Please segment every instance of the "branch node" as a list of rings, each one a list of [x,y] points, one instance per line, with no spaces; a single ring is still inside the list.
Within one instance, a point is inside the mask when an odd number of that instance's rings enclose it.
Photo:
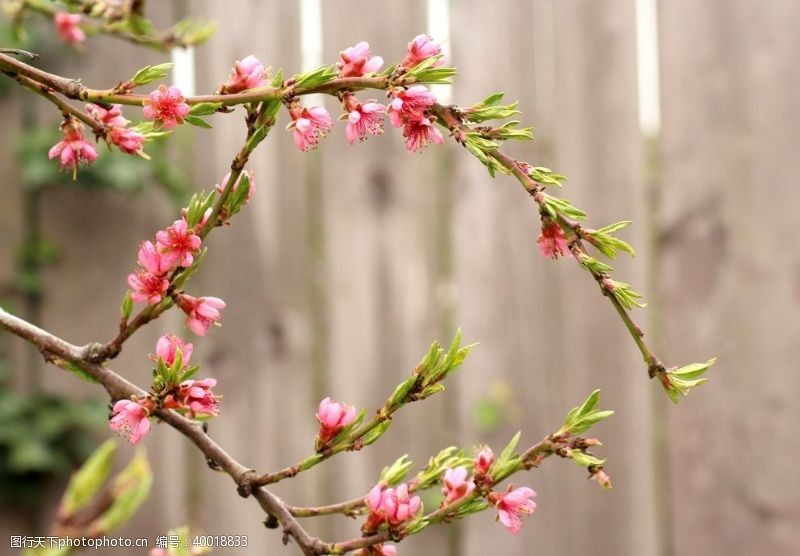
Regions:
[[[238,482],[237,491],[241,497],[245,498],[249,497],[252,493],[254,484],[257,474],[255,470],[251,469],[242,474]]]

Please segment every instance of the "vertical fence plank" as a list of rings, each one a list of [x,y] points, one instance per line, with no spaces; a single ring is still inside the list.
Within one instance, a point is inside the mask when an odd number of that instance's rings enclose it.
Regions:
[[[521,427],[529,444],[558,425],[566,411],[596,387],[604,388],[603,406],[618,410],[618,418],[595,431],[607,445],[603,455],[613,455],[608,469],[618,483],[612,495],[584,482],[572,464],[556,461],[515,482],[531,484],[539,491],[542,510],[519,539],[499,538],[491,531],[470,527],[467,546],[476,554],[502,546],[512,553],[525,553],[531,541],[551,552],[653,553],[653,522],[647,501],[651,499],[647,435],[649,383],[626,332],[589,277],[568,261],[557,263],[541,259],[537,251],[538,214],[516,186],[501,178],[495,186],[476,163],[465,158],[457,163],[458,200],[456,210],[460,324],[482,341],[470,363],[486,374],[469,385],[464,419],[470,419],[470,411],[498,379],[515,385],[513,401],[522,410],[519,419],[511,418],[491,439],[497,445]],[[643,237],[640,144],[636,115],[634,7],[631,1],[566,3],[538,1],[493,5],[489,10],[480,2],[458,2],[452,6],[454,63],[461,69],[455,100],[463,104],[477,101],[495,90],[507,90],[510,99],[520,99],[526,120],[539,125],[536,145],[516,146],[515,154],[525,160],[555,168],[570,178],[563,194],[590,213],[594,225],[624,218],[639,220],[638,237]],[[620,275],[642,285],[644,272],[633,273],[633,265],[618,261]]]
[[[219,230],[208,241],[212,245],[206,265],[191,287],[228,300],[222,328],[214,331],[197,343],[208,374],[219,377],[225,417],[212,425],[212,431],[239,460],[262,471],[281,469],[308,455],[313,445],[315,424],[309,400],[311,336],[307,278],[309,271],[305,225],[308,218],[304,181],[305,171],[288,134],[283,129],[285,115],[281,114],[282,121],[252,156],[248,168],[254,175],[258,191],[231,228]],[[253,53],[265,64],[292,74],[300,65],[300,16],[298,2],[268,3],[252,0],[243,9],[231,10],[228,4],[206,1],[204,14],[223,23],[215,39],[198,50],[199,90],[212,90],[226,78],[234,61]],[[250,552],[286,550],[280,546],[280,535],[264,529],[258,509],[252,504],[243,504],[228,478],[220,475],[203,493],[205,513],[202,525],[211,534],[248,534]],[[241,115],[214,118],[215,131],[198,136],[197,187],[209,187],[221,180],[244,139],[244,127]],[[311,486],[293,484],[290,489],[277,488],[292,501]],[[268,25],[270,32],[253,33],[254,25]]]
[[[670,354],[682,361],[698,360],[715,353],[721,357],[708,385],[690,396],[673,415],[671,461],[675,554],[725,553],[735,555],[762,553],[785,554],[795,552],[800,538],[796,524],[800,518],[800,493],[793,454],[800,453],[800,438],[795,431],[800,414],[797,403],[800,322],[798,316],[800,256],[794,247],[800,163],[796,153],[800,80],[795,66],[800,43],[794,24],[800,17],[800,5],[790,0],[761,3],[743,1],[698,3],[682,0],[660,3],[663,100],[663,194],[666,343]]]
[[[131,195],[110,189],[73,187],[66,175],[61,185],[43,191],[40,200],[41,219],[44,237],[56,243],[59,253],[58,261],[42,270],[43,303],[42,327],[76,344],[94,341],[108,341],[115,334],[119,316],[119,305],[127,288],[126,275],[135,268],[138,244],[165,224],[177,209],[154,183],[147,183],[140,195]],[[90,39],[93,48],[83,56],[63,53],[63,45],[58,45],[59,53],[51,52],[42,59],[43,68],[69,76],[80,76],[85,83],[98,87],[107,87],[132,76],[142,65],[164,62],[164,55],[112,38],[99,37]],[[184,488],[168,473],[155,475],[153,494],[141,512],[119,533],[132,536],[139,531],[144,536],[155,535],[171,517],[184,515],[180,500]],[[152,378],[147,354],[152,352],[164,322],[159,322],[138,333],[126,344],[122,354],[110,365],[132,381],[146,386]],[[43,371],[45,389],[68,393],[76,398],[103,398],[103,392],[49,365]],[[145,441],[154,468],[174,468],[176,459],[180,460],[180,449],[164,435],[154,435]],[[43,101],[37,115],[39,124],[55,128],[60,120],[52,106]],[[31,533],[42,536],[54,519],[55,507],[43,508],[40,518],[41,529]],[[159,25],[171,19],[171,8],[163,5],[154,8],[153,13]],[[123,446],[119,456],[120,461],[127,461],[133,454],[131,447]],[[123,156],[116,152],[110,152],[98,145],[100,156]],[[140,110],[128,109],[129,119],[141,119]]]
[[[353,146],[347,145],[342,123],[321,148],[327,293],[329,339],[328,378],[331,394],[372,409],[383,403],[398,382],[407,377],[439,330],[436,292],[438,247],[435,238],[437,216],[436,211],[435,152],[414,156],[406,153],[400,133],[386,122],[386,134]],[[347,3],[347,10],[339,9],[340,3],[329,0],[323,2],[325,64],[332,62],[340,50],[366,39],[375,53],[383,56],[388,66],[401,60],[407,41],[425,30],[426,3],[421,0],[377,6],[365,0]],[[333,468],[336,497],[344,499],[365,491],[377,480],[379,469],[407,451],[421,465],[440,448],[456,441],[446,431],[429,425],[443,420],[444,401],[439,397],[398,413],[391,430],[378,444]],[[441,552],[437,532],[409,542],[408,549]],[[386,102],[384,95],[379,92],[362,92],[358,97]],[[327,104],[335,118],[342,111],[334,101]]]

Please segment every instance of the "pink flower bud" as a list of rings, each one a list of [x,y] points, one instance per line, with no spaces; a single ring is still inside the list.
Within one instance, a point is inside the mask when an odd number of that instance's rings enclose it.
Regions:
[[[253,55],[249,55],[242,60],[236,62],[228,80],[223,85],[221,90],[225,93],[237,93],[245,90],[262,86],[268,84],[265,78],[266,70],[263,64]]]
[[[187,294],[176,294],[176,300],[179,306],[187,316],[186,323],[187,327],[199,336],[205,336],[208,328],[215,324],[217,324],[220,318],[220,310],[225,307],[225,302],[219,298],[213,297],[204,297],[196,298]]]
[[[232,193],[236,192],[243,176],[246,176],[249,181],[250,185],[247,198],[244,202],[245,205],[251,201],[256,191],[256,185],[252,174],[246,170],[242,170],[241,174],[234,184],[232,189]],[[220,183],[215,186],[217,192],[221,195],[224,191],[230,177],[230,171],[223,178]]]
[[[150,412],[149,408],[145,407],[144,402],[140,402],[129,400],[118,400],[113,407],[112,414],[109,423],[110,428],[115,431],[124,438],[131,444],[136,444],[149,432],[150,426],[148,418]]]
[[[108,140],[119,148],[123,153],[136,155],[142,153],[145,140],[145,136],[134,130],[121,127],[113,127],[107,134]]]
[[[86,35],[79,25],[81,18],[80,14],[72,14],[64,12],[57,12],[54,17],[54,24],[61,40],[71,45],[76,45],[85,41]]]
[[[367,42],[363,41],[353,46],[346,49],[340,53],[341,61],[336,63],[338,68],[340,77],[360,77],[368,73],[372,73],[378,71],[383,64],[383,59],[378,56],[372,56]]]
[[[202,415],[215,416],[219,415],[218,396],[215,396],[211,390],[217,383],[216,379],[212,378],[207,378],[202,380],[188,380],[181,383],[179,389],[178,397],[182,406],[189,410],[191,417]]]
[[[175,335],[165,335],[160,337],[156,345],[156,353],[150,356],[152,360],[157,362],[160,358],[170,368],[175,362],[176,351],[180,349],[183,366],[186,367],[190,361],[193,351],[193,344],[186,341]]]
[[[156,244],[170,266],[178,265],[182,267],[189,267],[194,261],[193,255],[199,251],[201,244],[201,238],[194,233],[185,220],[181,219],[176,221],[164,231],[158,231],[156,234]]]
[[[443,479],[443,487],[442,491],[445,496],[444,505],[450,504],[458,500],[471,493],[474,489],[475,485],[472,479],[467,480],[468,472],[465,467],[459,466],[459,467],[448,469],[445,472]]]
[[[406,89],[399,87],[392,90],[391,94],[392,100],[388,107],[388,113],[391,123],[396,127],[402,127],[408,120],[415,120],[423,118],[427,109],[437,101],[435,97],[424,85],[416,85]]]
[[[563,230],[559,224],[551,220],[547,220],[543,224],[541,233],[538,239],[538,243],[542,255],[551,258],[556,259],[560,256],[570,256],[571,254]]]
[[[433,40],[426,34],[420,34],[413,39],[408,45],[407,53],[400,65],[407,68],[412,68],[422,62],[433,56],[441,54],[441,44]],[[441,65],[441,60],[435,63],[434,66]]]
[[[355,552],[355,556],[396,556],[397,553],[396,545],[380,544],[370,546],[366,547]]]
[[[385,522],[391,528],[397,527],[407,521],[414,518],[421,506],[421,502],[418,496],[409,496],[407,483],[402,483],[395,488],[386,488],[379,484],[370,490],[365,501],[369,513],[365,522],[362,526],[363,533],[371,533],[376,531]]]
[[[74,178],[80,162],[90,166],[97,158],[98,154],[94,146],[83,138],[83,126],[72,118],[70,118],[60,125],[64,138],[51,148],[48,153],[48,157],[51,159],[59,157],[62,170],[72,170]]]
[[[318,445],[323,445],[331,440],[345,427],[354,421],[356,417],[356,409],[352,406],[333,401],[330,397],[327,397],[320,402],[316,417],[320,425],[320,429],[317,441]]]
[[[160,124],[166,129],[171,129],[178,125],[183,124],[183,119],[189,112],[190,108],[181,92],[177,87],[171,86],[160,85],[158,89],[150,93],[149,98],[144,100],[143,116],[147,119],[154,120],[156,124]]]
[[[429,143],[442,144],[444,141],[443,136],[439,129],[426,117],[416,119],[412,119],[407,121],[403,130],[403,134],[406,139],[406,147],[409,152],[419,151],[426,147]]]
[[[483,445],[478,449],[473,462],[473,472],[476,477],[486,477],[495,460],[495,457],[491,448],[486,445]]]
[[[509,485],[507,493],[491,493],[488,500],[498,509],[498,519],[507,529],[513,533],[518,533],[523,524],[520,516],[533,514],[536,510],[537,504],[531,499],[536,496],[536,492],[529,488],[525,487],[514,489]]]
[[[333,123],[330,115],[324,107],[318,106],[309,109],[297,107],[290,109],[290,114],[292,118],[292,122],[287,125],[287,129],[293,129],[293,137],[297,148],[302,151],[306,151],[314,149],[322,138],[332,129]]]
[[[115,126],[124,127],[130,122],[122,116],[121,109],[121,105],[117,104],[112,104],[110,108],[107,109],[95,104],[87,103],[86,108],[86,112],[96,120],[102,124],[108,126]]]

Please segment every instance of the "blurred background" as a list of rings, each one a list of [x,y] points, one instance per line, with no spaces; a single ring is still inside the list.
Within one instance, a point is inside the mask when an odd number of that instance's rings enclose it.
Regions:
[[[633,219],[623,237],[637,248],[637,257],[615,263],[618,277],[645,293],[649,306],[635,315],[668,366],[720,357],[709,382],[674,408],[646,370],[624,327],[589,277],[569,261],[544,260],[538,252],[539,218],[529,199],[509,177],[490,178],[476,160],[452,144],[409,155],[395,129],[351,148],[340,124],[315,153],[299,153],[280,124],[249,163],[259,190],[233,226],[212,235],[206,264],[190,283],[190,292],[225,298],[224,326],[194,344],[203,375],[218,377],[223,411],[210,431],[240,462],[266,472],[294,463],[313,451],[316,405],[325,395],[372,410],[405,378],[435,338],[447,343],[458,326],[477,347],[442,395],[400,412],[381,442],[359,454],[345,454],[274,490],[293,505],[330,503],[366,493],[382,468],[406,452],[420,465],[444,446],[488,443],[498,451],[518,429],[527,447],[558,427],[567,411],[598,387],[615,416],[594,429],[615,488],[603,492],[569,461],[553,460],[514,481],[537,489],[539,508],[518,536],[509,535],[487,511],[455,527],[433,528],[401,545],[401,554],[596,554],[609,555],[792,554],[800,544],[799,411],[800,251],[794,246],[800,177],[800,76],[798,72],[800,4],[794,0],[534,0],[472,1],[199,0],[149,3],[161,28],[189,13],[218,20],[220,29],[207,44],[176,55],[175,81],[186,91],[211,92],[225,79],[234,61],[251,54],[288,74],[336,61],[339,51],[363,39],[391,65],[402,57],[407,41],[422,31],[444,40],[448,56],[461,73],[454,86],[435,91],[445,101],[468,106],[499,90],[520,101],[524,121],[535,125],[536,142],[509,146],[515,156],[568,176],[563,195],[590,214],[590,226]],[[212,187],[225,173],[245,134],[239,116],[213,116],[214,131],[182,128],[168,144],[152,146],[150,164],[103,151],[99,165],[73,183],[44,157],[56,139],[59,116],[51,105],[18,91],[4,78],[0,103],[0,239],[0,304],[76,344],[111,339],[139,242],[174,220],[191,191]],[[109,433],[101,391],[51,367],[21,340],[0,334],[0,530],[5,548],[9,535],[46,535],[70,469]],[[180,524],[207,535],[248,535],[249,548],[218,548],[218,554],[289,554],[254,502],[241,500],[227,476],[209,471],[199,453],[174,431],[162,425],[144,441],[156,478],[149,500],[120,536],[153,538]],[[84,55],[56,43],[50,22],[39,22],[39,66],[98,87],[111,87],[143,66],[171,58],[112,39],[90,38]],[[174,310],[134,336],[112,367],[140,385],[148,384],[155,341],[162,332],[188,334]],[[340,517],[307,523],[312,533],[331,541],[355,536],[359,523]]]

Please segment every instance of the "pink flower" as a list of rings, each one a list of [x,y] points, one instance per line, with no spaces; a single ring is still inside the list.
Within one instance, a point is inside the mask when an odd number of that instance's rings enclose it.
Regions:
[[[112,104],[110,108],[106,109],[96,104],[88,103],[86,106],[87,113],[95,119],[104,125],[111,126],[117,126],[124,127],[130,122],[122,116],[121,109],[121,105],[117,104]]]
[[[194,261],[193,255],[199,251],[201,244],[201,238],[194,234],[193,228],[190,228],[185,220],[181,219],[176,221],[164,231],[158,231],[156,234],[156,242],[159,249],[164,256],[169,262],[171,266],[176,264],[183,267],[189,267]]]
[[[307,151],[316,148],[319,141],[322,138],[332,129],[333,123],[330,115],[324,107],[319,106],[308,109],[299,107],[290,109],[290,114],[293,121],[286,127],[293,130],[293,137],[297,148],[303,151]]]
[[[395,545],[381,544],[371,545],[355,552],[355,556],[397,556],[397,550]]]
[[[448,505],[458,500],[471,493],[474,489],[475,485],[472,479],[467,480],[468,472],[465,467],[460,466],[455,468],[447,469],[444,475],[443,482],[444,486],[442,491],[445,496],[444,505]]]
[[[433,56],[441,54],[441,47],[440,43],[433,41],[427,34],[420,34],[415,37],[408,45],[407,53],[400,65],[407,68],[411,68]],[[442,61],[437,61],[434,66],[440,65]]]
[[[569,256],[571,253],[563,231],[559,224],[550,219],[543,223],[541,235],[538,238],[538,243],[542,255],[551,258],[556,259],[560,256]]]
[[[79,163],[90,165],[97,159],[98,154],[94,146],[83,138],[82,125],[73,119],[69,119],[60,126],[65,137],[51,148],[48,153],[48,157],[51,159],[59,157],[62,170],[72,169],[74,179]]]
[[[162,275],[153,274],[142,269],[138,269],[133,273],[129,274],[127,278],[127,282],[132,291],[130,296],[134,301],[139,302],[145,301],[151,305],[159,303],[162,299],[169,287],[169,281]]]
[[[79,25],[82,17],[78,14],[72,14],[64,12],[57,12],[54,17],[54,21],[58,34],[62,41],[72,45],[76,45],[84,42],[87,37]]]
[[[193,344],[186,341],[175,335],[169,335],[165,334],[160,337],[156,345],[156,354],[149,356],[152,360],[157,362],[160,358],[170,368],[175,362],[176,351],[180,349],[183,366],[187,366],[191,358],[193,351]]]
[[[160,85],[158,89],[150,93],[149,98],[144,100],[144,104],[143,113],[145,118],[154,120],[156,124],[160,124],[166,129],[171,129],[178,125],[183,124],[183,117],[187,115],[190,109],[181,92],[177,87],[171,86]]]
[[[508,491],[502,494],[495,493],[489,494],[489,500],[498,510],[498,518],[505,527],[513,533],[518,533],[523,525],[520,515],[530,515],[535,512],[537,505],[531,498],[536,497],[536,492],[529,488],[523,487],[512,490],[510,485]]]
[[[237,93],[249,89],[266,85],[267,82],[265,78],[266,71],[264,66],[254,55],[249,55],[242,60],[236,62],[234,67],[231,71],[228,81],[223,84],[222,89],[224,93]]]
[[[409,152],[419,151],[431,143],[442,144],[444,140],[442,134],[438,128],[433,125],[430,119],[424,117],[417,119],[412,119],[407,121],[403,130],[403,134],[406,139],[406,147]]]
[[[360,77],[368,73],[376,72],[383,64],[383,59],[378,56],[372,56],[367,42],[363,41],[340,52],[341,61],[336,63],[338,68],[340,77]]]
[[[250,184],[247,197],[244,203],[244,205],[248,204],[252,199],[256,190],[256,185],[252,175],[247,170],[243,170],[232,187],[232,193],[236,192],[242,180],[242,176],[246,176]],[[224,191],[230,177],[230,171],[223,178],[219,184],[216,184],[216,191],[221,195]]]
[[[320,424],[320,429],[317,440],[318,446],[322,446],[331,440],[345,427],[354,421],[356,417],[356,411],[355,407],[337,402],[332,401],[330,397],[327,397],[320,402],[316,417]]]
[[[388,107],[388,113],[391,123],[396,127],[402,127],[405,122],[422,118],[426,110],[437,101],[435,97],[424,85],[416,85],[406,89],[400,88],[396,88],[391,92],[392,100]]]
[[[212,378],[207,378],[202,380],[188,380],[181,383],[179,389],[179,399],[183,406],[189,410],[191,416],[204,415],[217,416],[219,412],[218,397],[213,394],[210,389],[217,385],[216,379]]]
[[[362,531],[366,533],[375,532],[384,522],[391,527],[396,527],[413,518],[421,507],[421,502],[418,496],[410,497],[407,483],[402,483],[395,488],[386,488],[379,484],[371,489],[365,500],[369,513],[365,522],[362,526]]]
[[[149,411],[142,403],[130,400],[120,400],[115,403],[112,410],[112,414],[109,424],[110,428],[115,431],[124,438],[131,444],[136,444],[149,432],[150,424],[148,419]]]
[[[377,135],[383,133],[383,115],[385,112],[385,107],[372,100],[362,104],[358,102],[354,95],[348,94],[345,98],[345,108],[348,112],[347,119],[346,134],[349,144],[354,144],[356,140],[363,141],[368,133],[372,135]]]
[[[473,462],[473,474],[478,478],[487,476],[488,473],[495,460],[495,457],[491,448],[486,445],[482,445],[478,450]]]
[[[186,325],[196,334],[204,337],[209,327],[217,323],[220,318],[220,310],[225,307],[225,302],[221,299],[214,297],[204,297],[196,298],[187,294],[177,294],[177,303],[187,316]]]
[[[123,152],[127,154],[140,154],[143,150],[143,145],[145,141],[145,136],[135,130],[122,127],[113,127],[107,134],[107,139],[114,144]]]
[[[140,266],[150,273],[158,276],[166,274],[172,266],[170,262],[156,247],[151,241],[148,240],[141,243],[138,255],[138,261]]]

